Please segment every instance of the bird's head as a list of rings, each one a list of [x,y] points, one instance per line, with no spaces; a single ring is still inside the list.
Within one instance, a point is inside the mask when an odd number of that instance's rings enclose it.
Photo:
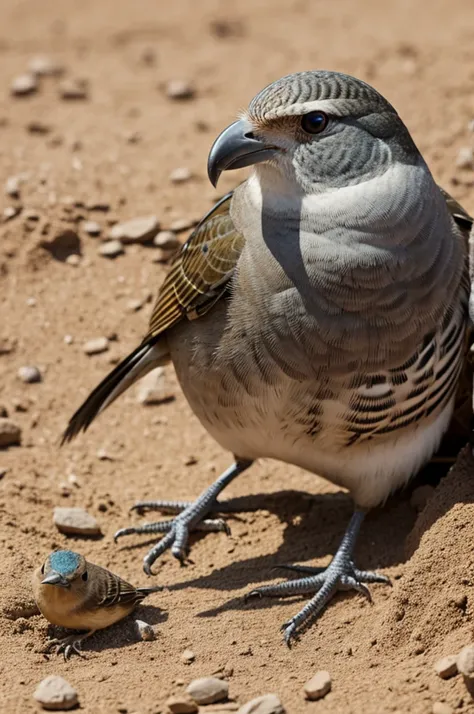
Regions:
[[[312,194],[357,183],[384,172],[394,160],[414,165],[419,159],[419,154],[405,126],[392,106],[371,86],[349,75],[326,71],[307,71],[286,76],[265,87],[251,102],[244,115],[221,133],[212,146],[208,161],[208,174],[211,182],[216,185],[221,172],[258,164],[257,170],[261,178],[288,181],[303,194]]]
[[[88,578],[87,569],[87,563],[84,557],[77,553],[67,550],[59,550],[51,553],[47,558],[41,569],[41,585],[51,585],[66,588],[70,588],[72,584],[78,581],[82,582],[86,582]]]

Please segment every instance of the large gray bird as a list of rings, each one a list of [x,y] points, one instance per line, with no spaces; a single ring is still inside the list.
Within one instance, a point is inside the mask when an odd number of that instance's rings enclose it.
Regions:
[[[214,186],[222,171],[253,165],[251,176],[205,217],[181,249],[159,293],[148,332],[142,343],[97,387],[72,418],[63,438],[70,440],[123,391],[152,368],[172,360],[185,395],[197,417],[219,444],[235,455],[235,463],[193,503],[148,502],[140,505],[158,509],[176,508],[178,515],[171,521],[120,530],[116,537],[131,533],[165,533],[143,561],[147,574],[156,558],[168,548],[183,561],[191,530],[224,530],[223,520],[207,518],[219,509],[218,494],[259,457],[268,457],[300,466],[348,489],[357,506],[336,555],[326,570],[302,568],[304,577],[252,591],[260,595],[315,594],[302,610],[284,625],[287,642],[319,613],[337,590],[353,588],[368,596],[367,582],[387,582],[386,577],[357,569],[351,556],[365,511],[384,502],[390,493],[407,482],[434,454],[450,423],[462,382],[468,324],[467,234],[472,220],[436,183],[396,110],[373,87],[348,75],[325,71],[308,71],[287,76],[266,87],[252,100],[244,116],[220,134],[209,154],[208,173]]]

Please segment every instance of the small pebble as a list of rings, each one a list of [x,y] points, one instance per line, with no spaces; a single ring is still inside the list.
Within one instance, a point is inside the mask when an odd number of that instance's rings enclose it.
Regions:
[[[99,247],[98,252],[101,256],[109,258],[114,258],[124,253],[124,248],[122,243],[118,240],[110,240],[105,242]]]
[[[83,349],[84,353],[88,355],[94,355],[102,353],[109,349],[109,340],[105,337],[99,337],[90,340],[83,344]]]
[[[78,693],[64,678],[56,675],[50,675],[41,681],[37,687],[33,695],[34,699],[41,704],[42,707],[47,710],[68,710],[77,706],[78,702]]]
[[[184,80],[171,80],[167,85],[166,90],[166,94],[170,99],[177,100],[188,100],[194,98],[195,94],[195,90],[192,84]]]
[[[62,100],[83,100],[88,98],[88,84],[86,80],[80,79],[69,78],[62,81],[59,85],[59,95]]]
[[[411,495],[410,500],[410,504],[416,511],[421,512],[429,500],[433,495],[436,489],[432,486],[427,484],[426,485],[422,485],[414,489]]]
[[[158,367],[149,372],[140,382],[137,389],[137,399],[138,403],[148,406],[170,401],[175,400],[175,395],[172,389],[167,383],[167,376],[164,367]]]
[[[191,179],[192,175],[191,171],[186,167],[181,167],[173,170],[170,175],[170,182],[177,184],[186,182]]]
[[[434,668],[439,677],[443,679],[448,679],[452,677],[457,674],[458,670],[457,665],[457,655],[449,655],[440,659],[435,663]]]
[[[15,206],[7,206],[3,211],[3,217],[5,221],[11,220],[13,218],[19,214],[21,209],[19,207]]]
[[[77,254],[71,254],[66,257],[65,262],[69,265],[75,267],[79,266],[81,262],[81,257]]]
[[[460,673],[465,676],[470,678],[474,678],[474,645],[467,645],[461,650],[457,656],[457,668]]]
[[[182,696],[171,697],[166,701],[166,705],[172,714],[196,714],[198,711],[198,707],[196,703],[190,698],[184,696],[184,695]]]
[[[462,147],[459,151],[455,162],[457,167],[463,169],[469,169],[473,168],[474,157],[473,150],[469,147]]]
[[[91,236],[96,236],[100,235],[101,231],[101,227],[97,222],[93,221],[85,221],[82,225],[82,230],[83,228],[84,232]]]
[[[312,701],[320,699],[326,696],[331,689],[332,683],[331,677],[328,671],[321,670],[314,675],[304,686],[304,691],[306,698]]]
[[[156,216],[150,216],[146,217],[139,217],[123,222],[116,224],[111,230],[109,236],[111,240],[119,240],[123,243],[144,243],[152,240],[159,231],[160,225]]]
[[[213,677],[207,677],[194,680],[190,683],[186,689],[186,693],[190,695],[193,700],[198,704],[210,704],[227,699],[229,687],[228,683],[223,680]]]
[[[64,71],[64,67],[46,55],[35,56],[30,62],[28,69],[33,75],[40,76],[60,76]]]
[[[128,311],[132,312],[136,312],[140,310],[143,306],[144,302],[140,299],[132,299],[128,301],[126,306]]]
[[[156,635],[155,632],[150,624],[144,621],[136,619],[135,622],[136,629],[139,637],[142,641],[152,641],[156,639]]]
[[[40,370],[35,366],[24,366],[20,367],[17,374],[19,378],[25,383],[37,383],[42,381],[42,376]]]
[[[19,426],[9,418],[0,417],[0,448],[6,448],[11,446],[20,445],[21,441],[21,430]]]
[[[17,76],[12,82],[10,88],[11,94],[15,96],[26,96],[32,94],[36,92],[38,88],[38,83],[37,78],[32,74],[27,73]]]
[[[172,222],[170,226],[170,230],[178,233],[189,229],[196,225],[196,221],[194,219],[186,218],[181,218]]]
[[[267,694],[251,700],[239,708],[237,714],[285,714],[286,711],[279,698],[276,694]]]
[[[452,707],[446,703],[442,702],[434,702],[432,708],[432,714],[453,714],[454,711]]]
[[[100,526],[95,518],[84,509],[79,507],[55,507],[53,517],[53,522],[61,533],[69,535],[74,535],[95,536],[101,534]]]
[[[174,232],[167,230],[161,231],[154,237],[153,244],[157,247],[169,251],[174,251],[180,247],[181,243],[176,236]]]
[[[5,194],[12,198],[19,198],[20,194],[20,189],[21,181],[20,177],[16,176],[12,176],[7,179],[5,186]]]
[[[3,479],[7,472],[7,469],[2,467],[0,467],[0,480]]]
[[[182,653],[180,658],[183,663],[186,664],[191,664],[195,659],[195,655],[193,651],[189,649],[185,649]]]

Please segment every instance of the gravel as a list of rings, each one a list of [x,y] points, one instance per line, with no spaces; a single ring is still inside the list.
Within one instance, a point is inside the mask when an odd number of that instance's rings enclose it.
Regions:
[[[474,645],[467,645],[461,650],[457,656],[456,662],[457,666],[457,670],[466,677],[473,679],[474,677]]]
[[[137,399],[138,403],[147,406],[160,404],[171,401],[175,399],[175,394],[172,388],[168,385],[166,373],[164,367],[157,367],[146,375],[139,383],[137,389]]]
[[[192,650],[188,649],[185,649],[182,653],[180,658],[183,663],[186,664],[191,664],[195,659],[195,654]]]
[[[77,690],[64,678],[57,675],[50,675],[41,681],[38,685],[33,695],[34,699],[46,710],[68,710],[77,706],[79,700]]]
[[[168,82],[166,89],[166,93],[167,97],[171,99],[180,101],[193,99],[195,96],[195,90],[193,86],[190,82],[185,80],[176,79]]]
[[[170,697],[166,702],[166,705],[169,711],[173,714],[196,714],[198,711],[198,707],[196,703],[189,698],[184,696],[178,696],[174,697]]]

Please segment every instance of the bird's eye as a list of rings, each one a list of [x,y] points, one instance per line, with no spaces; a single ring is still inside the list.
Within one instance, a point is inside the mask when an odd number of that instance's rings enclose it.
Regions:
[[[304,131],[309,134],[317,134],[322,132],[326,127],[328,123],[328,116],[324,112],[320,111],[314,111],[302,116],[301,121],[301,126]]]
[[[82,575],[82,577],[81,575],[83,581],[87,581],[88,579],[88,574],[86,570]]]

